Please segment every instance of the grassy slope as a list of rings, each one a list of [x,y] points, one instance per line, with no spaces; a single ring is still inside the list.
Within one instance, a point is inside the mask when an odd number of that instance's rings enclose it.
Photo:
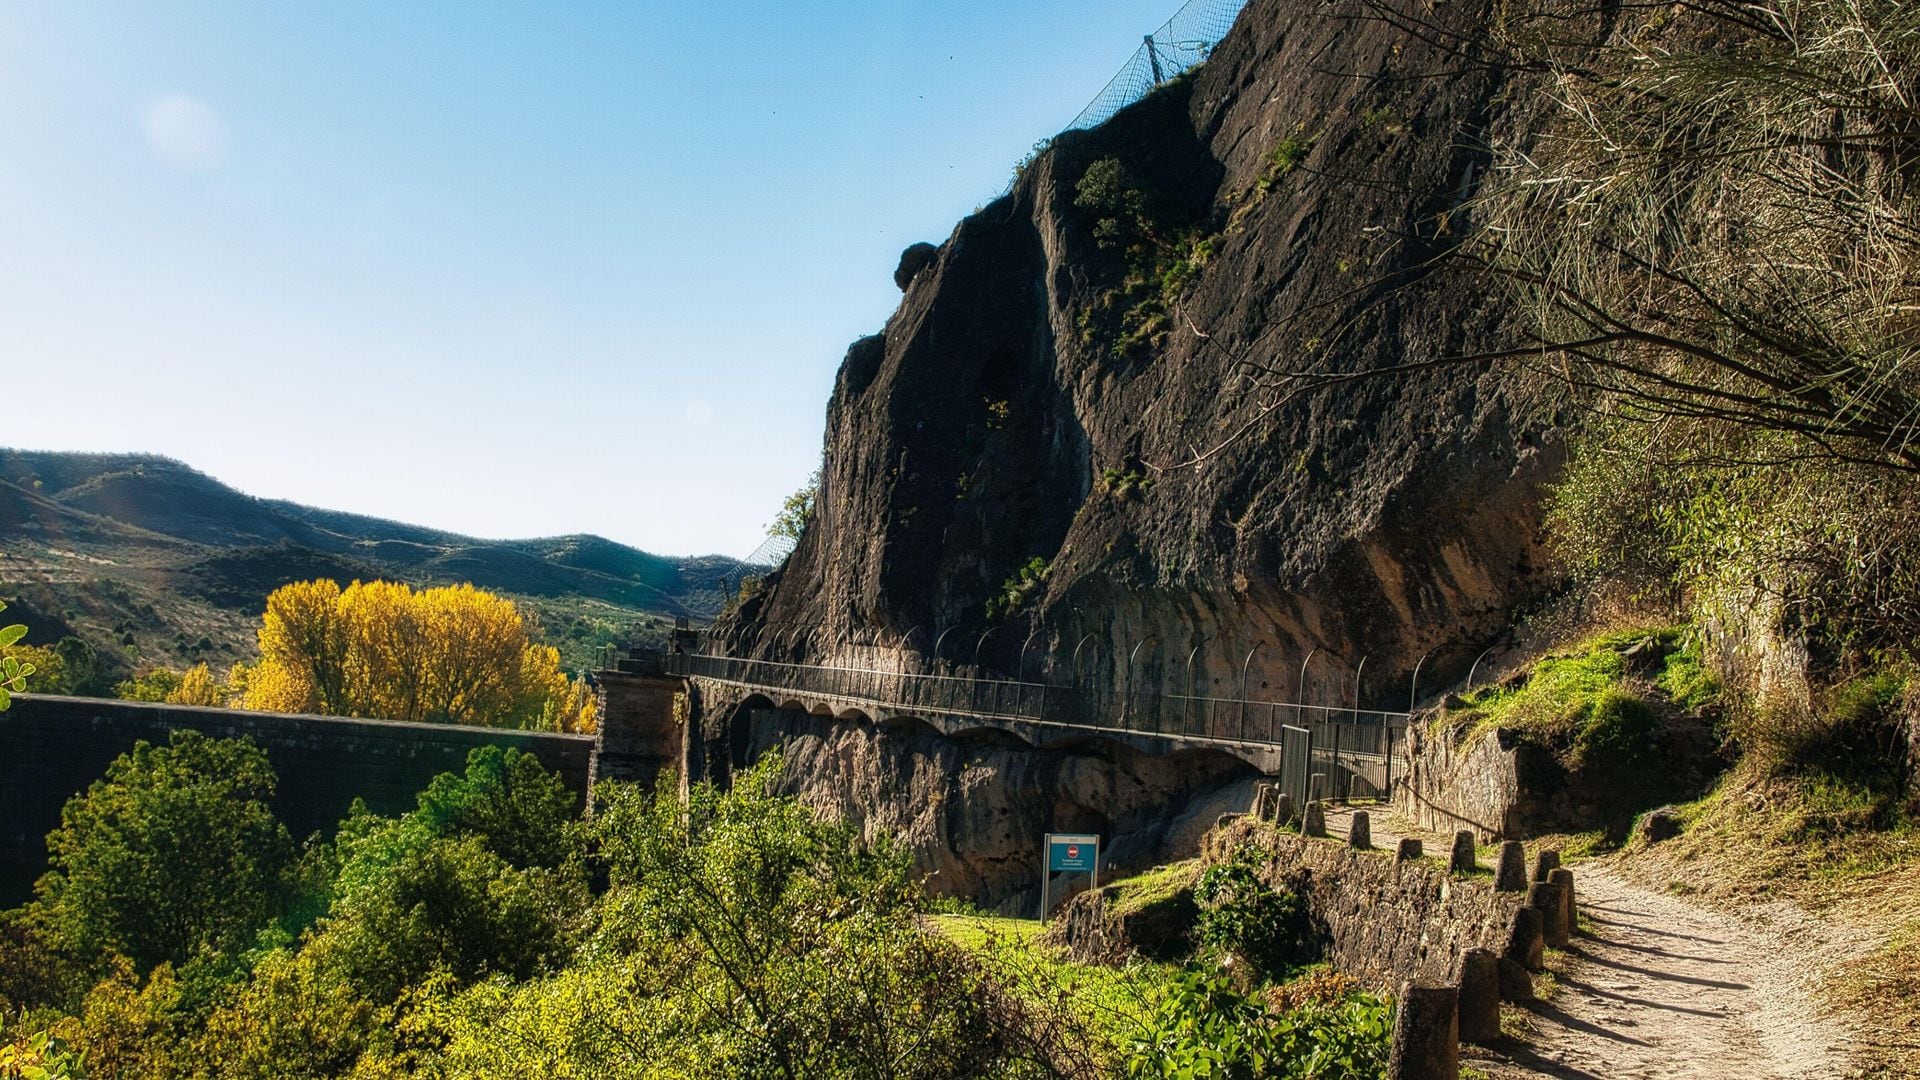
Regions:
[[[1750,739],[1744,756],[1704,796],[1673,806],[1683,826],[1679,836],[1655,845],[1636,836],[1616,851],[1600,831],[1541,840],[1579,857],[1614,852],[1610,862],[1641,883],[1719,907],[1787,901],[1829,923],[1844,948],[1839,954],[1809,959],[1831,965],[1825,983],[1830,1002],[1863,1026],[1863,1046],[1883,1075],[1919,1075],[1920,1033],[1920,831],[1898,769],[1888,767],[1897,752],[1848,741],[1844,735],[1868,688],[1884,702],[1898,696],[1883,672],[1832,691],[1795,741],[1783,746]],[[1710,715],[1730,737],[1743,729],[1723,716],[1714,682],[1691,649],[1669,652],[1659,668],[1635,680],[1621,663],[1622,653],[1650,632],[1637,630],[1595,637],[1539,661],[1524,682],[1480,692],[1449,719],[1478,731],[1503,725],[1525,729],[1571,755],[1594,743],[1593,728],[1607,723],[1618,695],[1655,692],[1676,708]],[[1657,630],[1667,646],[1680,644],[1675,630]],[[1645,781],[1636,770],[1626,781]]]

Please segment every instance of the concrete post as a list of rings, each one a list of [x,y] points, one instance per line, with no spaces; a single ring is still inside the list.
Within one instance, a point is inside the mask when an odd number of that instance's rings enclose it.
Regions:
[[[1564,915],[1570,935],[1577,927],[1577,908],[1575,902],[1573,875],[1569,869],[1557,868],[1550,873],[1550,882],[1561,887]]]
[[[1407,981],[1399,989],[1392,1045],[1387,1073],[1390,1080],[1459,1080],[1458,989],[1452,986],[1419,986]]]
[[[1302,831],[1304,836],[1323,838],[1327,836],[1323,803],[1317,799],[1307,803],[1303,816]]]
[[[1270,801],[1273,791],[1273,785],[1266,782],[1260,782],[1255,784],[1251,813],[1256,820],[1271,820],[1269,815]]]
[[[1515,909],[1504,958],[1520,965],[1526,971],[1539,971],[1544,969],[1545,921],[1541,912],[1530,907]]]
[[[1532,878],[1534,882],[1548,882],[1551,871],[1560,867],[1560,858],[1558,850],[1540,850],[1536,855]]]
[[[1356,849],[1371,849],[1370,826],[1370,815],[1365,811],[1354,811],[1350,818],[1350,830],[1348,840],[1350,846]]]
[[[1395,855],[1397,861],[1404,862],[1418,860],[1423,856],[1423,847],[1421,839],[1408,837],[1399,839]]]
[[[1550,882],[1536,882],[1530,887],[1528,895],[1528,906],[1539,912],[1542,918],[1545,943],[1553,948],[1566,948],[1570,939],[1570,930],[1567,922],[1563,887]]]
[[[1498,866],[1495,879],[1495,890],[1503,892],[1524,892],[1527,886],[1524,847],[1520,841],[1506,841],[1501,845]]]
[[[1274,796],[1275,821],[1283,825],[1293,823],[1295,816],[1292,795],[1286,792],[1276,792]]]
[[[1455,873],[1471,873],[1478,868],[1475,835],[1471,830],[1461,830],[1456,832],[1452,846],[1450,861],[1450,870]]]
[[[1487,1046],[1501,1037],[1499,1008],[1501,997],[1499,957],[1490,949],[1470,949],[1462,957],[1458,982],[1459,1040]]]

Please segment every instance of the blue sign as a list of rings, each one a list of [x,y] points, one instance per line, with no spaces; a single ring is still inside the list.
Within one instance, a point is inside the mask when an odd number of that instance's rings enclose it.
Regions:
[[[1097,866],[1098,852],[1098,837],[1094,835],[1060,834],[1048,834],[1048,868],[1050,872],[1094,872]]]

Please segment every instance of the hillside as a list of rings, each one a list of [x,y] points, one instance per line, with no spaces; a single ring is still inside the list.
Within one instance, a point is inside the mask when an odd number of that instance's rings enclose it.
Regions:
[[[664,558],[589,534],[514,540],[482,540],[434,529],[246,495],[180,462],[152,455],[39,452],[0,449],[0,576],[8,602],[17,603],[37,642],[75,633],[110,653],[122,668],[145,663],[231,662],[252,652],[251,634],[267,593],[288,581],[326,577],[342,581],[383,578],[423,585],[465,582],[514,597],[538,614],[546,640],[562,648],[570,665],[585,665],[595,647],[677,616],[706,617],[715,612],[738,577],[738,563],[725,557]]]

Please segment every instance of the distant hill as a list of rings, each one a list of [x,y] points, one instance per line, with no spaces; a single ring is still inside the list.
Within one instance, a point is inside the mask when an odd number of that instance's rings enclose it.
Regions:
[[[76,632],[129,668],[144,662],[228,661],[251,654],[251,634],[268,593],[289,581],[327,577],[343,582],[381,578],[426,585],[466,582],[515,597],[538,614],[544,635],[580,667],[601,641],[649,633],[677,615],[703,619],[717,611],[738,584],[741,563],[722,556],[661,557],[590,534],[513,540],[485,540],[419,526],[247,495],[175,459],[139,454],[88,454],[0,449],[0,593],[35,630],[31,642]]]

